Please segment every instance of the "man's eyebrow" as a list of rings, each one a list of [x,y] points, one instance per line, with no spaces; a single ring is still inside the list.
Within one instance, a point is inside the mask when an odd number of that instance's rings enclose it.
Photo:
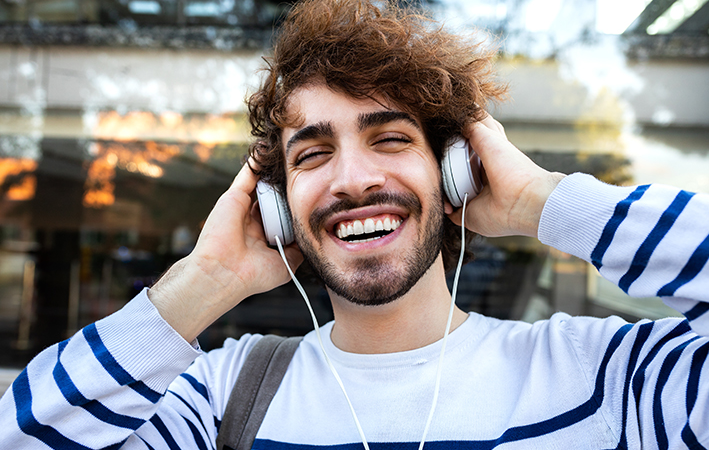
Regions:
[[[317,122],[319,123],[307,126],[295,132],[293,136],[287,142],[285,150],[287,156],[293,145],[305,140],[314,139],[325,137],[331,138],[334,137],[334,130],[331,122]]]
[[[413,125],[418,129],[421,130],[420,126],[413,116],[405,112],[399,111],[393,111],[387,110],[361,114],[358,119],[358,123],[359,131],[396,121],[406,121]]]

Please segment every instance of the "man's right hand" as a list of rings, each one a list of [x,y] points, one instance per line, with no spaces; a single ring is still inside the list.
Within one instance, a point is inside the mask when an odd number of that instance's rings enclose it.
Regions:
[[[488,237],[518,235],[537,237],[539,221],[547,198],[565,175],[548,171],[538,166],[507,139],[502,125],[489,115],[481,121],[469,124],[464,131],[465,136],[482,161],[486,177],[486,183],[480,194],[468,203],[465,218],[466,228]],[[449,216],[454,223],[461,225],[461,209],[453,212]]]
[[[219,199],[207,219],[193,251],[170,268],[148,292],[148,296],[165,320],[189,342],[193,341],[204,329],[248,296],[272,289],[289,281],[289,275],[277,250],[268,247],[255,202],[255,188],[258,179],[246,163],[237,175],[231,186]],[[297,246],[292,244],[285,248],[286,256],[293,270],[302,262],[303,258]]]

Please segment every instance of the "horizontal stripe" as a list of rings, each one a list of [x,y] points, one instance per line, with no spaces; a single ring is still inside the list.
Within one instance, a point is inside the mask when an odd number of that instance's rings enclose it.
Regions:
[[[634,256],[629,269],[621,278],[618,283],[619,287],[625,292],[628,293],[630,287],[640,276],[644,271],[653,252],[671,228],[694,194],[686,191],[680,191],[667,209],[663,213],[655,226],[641,245]]]
[[[686,406],[687,416],[691,415],[697,399],[699,390],[699,382],[702,369],[709,353],[709,342],[706,342],[697,350],[693,356],[687,385]]]
[[[627,334],[632,329],[632,325],[628,324],[619,329],[610,341],[598,370],[596,378],[594,391],[587,401],[575,408],[550,419],[527,425],[511,428],[505,431],[499,438],[491,440],[463,441],[430,441],[425,444],[425,449],[456,450],[489,450],[503,444],[532,438],[547,435],[575,424],[593,415],[600,407],[603,401],[606,371],[611,358]],[[333,445],[314,445],[294,444],[269,440],[258,439],[254,441],[253,450],[309,450],[338,449],[347,450],[362,449],[362,443],[353,443]],[[369,443],[370,449],[418,449],[419,442],[395,442],[377,443]]]
[[[62,353],[68,342],[65,341],[59,344],[59,350],[57,360],[53,372],[54,380],[67,401],[73,406],[81,407],[98,419],[106,423],[120,427],[135,430],[142,425],[145,421],[132,417],[115,413],[96,400],[89,400],[81,393],[73,382],[63,366],[60,359]]]
[[[694,433],[691,429],[688,424],[683,428],[681,433],[682,439],[689,449],[696,450],[707,450],[707,448],[700,443]]]
[[[12,390],[15,402],[17,423],[22,432],[28,435],[36,438],[52,449],[81,450],[87,450],[89,448],[69,439],[50,426],[39,423],[32,412],[32,396],[27,371],[25,368],[20,374],[12,385]]]
[[[636,201],[640,199],[651,185],[643,185],[637,187],[630,195],[616,205],[613,215],[606,224],[603,230],[599,241],[591,254],[591,262],[599,271],[602,266],[602,260],[614,237],[620,225],[627,217],[630,206]]]
[[[700,450],[706,450],[706,448],[700,444],[694,432],[689,425],[689,420],[698,397],[699,387],[699,383],[702,369],[709,353],[709,342],[702,345],[693,355],[687,386],[686,403],[686,408],[688,420],[681,433],[682,439],[689,448]]]
[[[694,279],[704,267],[709,259],[709,234],[695,250],[686,264],[675,279],[658,290],[657,296],[673,296],[677,289]]]
[[[169,394],[174,396],[182,402],[184,406],[188,408],[192,414],[199,423],[207,435],[208,433],[207,428],[197,410],[191,405],[183,398],[179,395],[172,391],[168,391]]]
[[[141,437],[139,435],[139,437],[141,440],[146,446],[148,450],[155,450],[146,440]]]
[[[627,449],[627,429],[629,405],[629,398],[632,376],[636,368],[640,353],[645,344],[650,336],[655,324],[654,321],[641,325],[638,329],[628,361],[623,392],[622,417],[622,426],[621,437],[617,449]]]
[[[684,314],[687,320],[691,321],[695,320],[705,314],[709,309],[709,303],[700,302]]]
[[[203,438],[199,431],[188,419],[183,416],[183,419],[192,433],[194,441],[197,446],[200,450],[208,450],[206,443]]]
[[[691,331],[688,321],[682,321],[677,326],[658,341],[655,344],[646,356],[633,377],[632,384],[635,402],[636,406],[640,404],[640,399],[645,383],[645,374],[647,369],[663,347],[670,341]]]
[[[323,450],[327,449],[338,450],[362,450],[364,445],[360,442],[356,443],[329,445],[319,445],[297,444],[288,443],[262,439],[256,439],[251,450]],[[383,443],[373,442],[368,442],[369,448],[373,450],[378,449],[405,450],[409,450],[418,448],[418,443],[408,442],[387,442]],[[446,441],[447,448],[453,449],[466,448],[459,446],[458,441]],[[436,448],[436,442],[427,442],[425,448],[428,449]]]
[[[155,404],[162,398],[161,394],[151,389],[141,381],[136,380],[124,369],[117,362],[105,346],[100,337],[94,323],[83,328],[83,334],[90,346],[95,357],[109,374],[121,385],[128,386],[146,399]]]
[[[198,381],[192,376],[186,373],[182,373],[180,376],[189,382],[193,389],[197,392],[209,402],[209,398],[208,391],[205,385],[202,384]]]
[[[177,443],[172,436],[172,434],[164,423],[157,414],[150,419],[150,423],[152,423],[170,449],[171,450],[181,450],[180,446]]]
[[[679,345],[670,351],[665,358],[661,366],[657,380],[653,397],[653,421],[655,429],[655,434],[659,448],[669,448],[669,441],[665,425],[664,416],[662,406],[662,393],[669,379],[671,373],[679,360],[681,354],[689,344],[700,338],[696,336]]]

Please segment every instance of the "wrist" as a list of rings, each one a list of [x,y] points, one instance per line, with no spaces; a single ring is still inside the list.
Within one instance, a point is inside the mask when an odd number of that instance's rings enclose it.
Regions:
[[[539,179],[534,185],[531,191],[531,195],[527,195],[527,200],[523,203],[525,210],[523,213],[515,215],[521,219],[518,227],[523,235],[537,238],[542,214],[547,201],[560,182],[567,176],[558,172],[547,172],[544,176]]]
[[[191,343],[206,328],[247,296],[242,294],[237,277],[222,277],[219,281],[213,272],[206,271],[204,265],[194,261],[188,256],[171,266],[148,292],[148,297],[166,322],[186,340]]]

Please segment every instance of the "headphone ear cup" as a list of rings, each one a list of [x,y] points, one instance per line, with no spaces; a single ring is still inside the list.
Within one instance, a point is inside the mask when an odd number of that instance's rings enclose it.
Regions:
[[[480,159],[477,155],[470,147],[468,141],[459,136],[446,150],[441,163],[443,186],[449,201],[456,208],[462,207],[466,192],[468,195],[468,201],[475,197],[482,189],[482,184],[481,173],[482,167]]]
[[[259,180],[256,189],[263,225],[265,235],[270,245],[277,246],[275,235],[280,239],[283,245],[288,245],[294,241],[294,236],[291,219],[288,210],[286,202],[276,190],[271,185]]]

